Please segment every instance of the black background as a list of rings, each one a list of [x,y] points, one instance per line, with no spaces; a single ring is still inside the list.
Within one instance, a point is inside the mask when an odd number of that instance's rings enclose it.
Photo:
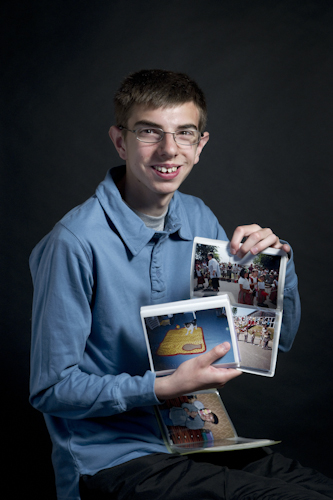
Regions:
[[[2,298],[1,302],[2,376],[3,452],[15,498],[31,492],[36,500],[55,499],[52,468],[49,456],[51,447],[42,416],[28,405],[29,348],[32,287],[28,267],[28,257],[33,247],[67,211],[91,195],[109,167],[120,163],[108,137],[108,128],[113,122],[113,95],[123,77],[130,72],[145,68],[160,68],[186,72],[204,89],[208,101],[210,141],[182,190],[200,197],[211,207],[230,236],[237,225],[255,222],[272,228],[280,237],[289,241],[294,250],[303,310],[302,323],[291,353],[279,355],[276,375],[273,379],[245,374],[229,384],[221,394],[239,435],[282,439],[276,449],[330,475],[332,470],[332,269],[332,64],[332,1],[289,0],[145,1],[6,1],[1,6],[2,32],[1,153],[1,256]]]

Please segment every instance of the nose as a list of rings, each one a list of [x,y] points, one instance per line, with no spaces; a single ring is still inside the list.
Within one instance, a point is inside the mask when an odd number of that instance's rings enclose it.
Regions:
[[[173,134],[170,132],[165,132],[163,139],[159,143],[159,151],[161,155],[163,155],[171,157],[175,156],[178,152],[178,147],[176,142],[175,142]]]

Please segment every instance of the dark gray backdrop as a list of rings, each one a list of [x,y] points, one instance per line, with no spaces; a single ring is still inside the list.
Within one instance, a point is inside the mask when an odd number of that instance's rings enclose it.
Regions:
[[[237,225],[255,222],[271,228],[294,247],[304,317],[291,353],[279,355],[276,376],[272,379],[245,374],[225,387],[222,396],[239,435],[282,439],[276,449],[328,474],[332,471],[331,347],[332,275],[331,267],[332,235],[331,223],[332,197],[331,137],[332,133],[332,1],[311,0],[197,1],[110,1],[5,2],[2,8],[2,75],[1,151],[2,207],[1,242],[2,308],[1,321],[3,388],[3,448],[10,480],[18,474],[13,484],[16,499],[24,492],[33,492],[35,500],[54,498],[49,439],[41,415],[28,406],[28,392],[31,283],[28,268],[28,257],[33,247],[62,215],[91,195],[109,167],[120,163],[108,138],[108,128],[113,123],[112,96],[122,78],[131,71],[154,67],[187,72],[204,88],[208,99],[210,142],[182,190],[201,197],[211,207],[230,236]]]

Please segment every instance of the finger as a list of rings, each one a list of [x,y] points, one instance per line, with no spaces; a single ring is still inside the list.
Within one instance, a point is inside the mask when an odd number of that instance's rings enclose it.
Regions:
[[[252,246],[251,246],[251,242],[246,241],[245,251],[248,243],[251,247],[249,250],[254,256],[261,252],[270,247],[272,248],[284,250],[287,254],[291,251],[291,247],[287,244],[281,242],[278,236],[273,233],[270,229],[266,230],[272,232],[268,236]],[[241,250],[245,250],[242,245]]]
[[[280,241],[280,239],[276,245],[273,245],[273,248],[281,249],[285,251],[288,255],[291,251],[291,248],[289,244],[285,243],[281,243]]]
[[[280,242],[278,238],[269,228],[265,228],[255,232],[250,235],[239,250],[237,254],[239,256],[243,256],[250,252],[254,255],[256,255],[264,250],[269,247],[277,248],[281,246]]]
[[[230,345],[228,341],[218,345],[209,351],[196,358],[197,362],[199,363],[200,367],[203,367],[211,365],[226,354],[230,349]]]
[[[230,250],[233,255],[235,255],[238,251],[243,238],[248,236],[252,233],[261,229],[260,225],[254,224],[250,224],[252,225],[248,225],[238,226],[235,230],[233,234],[232,238],[230,242]]]

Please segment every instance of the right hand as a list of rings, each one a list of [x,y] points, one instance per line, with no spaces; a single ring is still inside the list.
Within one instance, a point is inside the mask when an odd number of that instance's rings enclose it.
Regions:
[[[232,368],[225,368],[211,365],[225,355],[230,349],[230,345],[227,341],[216,346],[212,350],[184,362],[170,375],[156,378],[155,383],[155,394],[159,400],[166,400],[196,391],[214,388],[221,388],[230,380],[242,374],[242,372]]]

